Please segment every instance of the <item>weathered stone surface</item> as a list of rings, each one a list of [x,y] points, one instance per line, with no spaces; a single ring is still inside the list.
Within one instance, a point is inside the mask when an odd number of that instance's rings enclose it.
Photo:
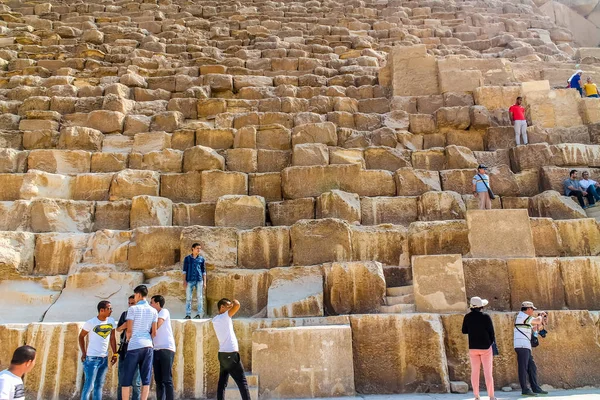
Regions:
[[[131,201],[127,200],[121,200],[123,201],[96,202],[93,230],[109,229],[122,230],[128,230],[130,226],[129,216],[130,218]]]
[[[209,272],[211,277],[207,283],[206,298],[207,305],[206,312],[210,315],[215,315],[217,311],[217,303],[221,298],[238,299],[243,306],[240,310],[240,316],[250,317],[259,313],[267,306],[267,294],[271,281],[271,277],[268,270],[222,269],[217,269]]]
[[[471,210],[466,213],[466,219],[469,232],[469,241],[471,256],[479,258],[535,257],[536,253],[528,214],[526,210]]]
[[[237,240],[237,232],[236,228],[218,227],[190,226],[181,229],[180,257],[182,261],[187,254],[191,253],[191,248],[192,244],[197,242],[201,245],[202,249],[201,253],[204,257],[208,267],[216,267],[235,268],[237,264],[238,245]]]
[[[600,300],[599,281],[600,258],[596,257],[575,257],[573,258],[560,258],[560,265],[561,276],[565,291],[565,296],[566,306],[570,309],[594,309]]]
[[[215,226],[245,228],[252,228],[265,225],[265,199],[259,196],[241,196],[228,195],[220,197],[217,201],[215,212]]]
[[[335,261],[351,261],[352,255],[352,247],[350,226],[345,222],[341,220],[328,218],[319,220],[301,220],[293,225],[290,232],[291,238],[293,257],[293,265],[311,265]],[[328,237],[327,241],[323,241],[323,237]]]
[[[195,171],[216,170],[225,170],[225,158],[217,153],[216,151],[210,148],[202,146],[195,146],[184,151],[183,166],[183,172]]]
[[[419,197],[418,204],[419,220],[424,221],[446,220],[455,219],[463,219],[466,212],[466,207],[461,197],[458,193],[450,191],[436,192],[433,191],[425,193]]]
[[[511,308],[514,310],[519,310],[523,298],[534,302],[535,306],[541,309],[560,310],[565,306],[565,296],[564,287],[561,275],[559,259],[553,258],[517,258],[507,260],[511,293]],[[536,284],[532,286],[531,281],[532,276],[536,276]]]
[[[413,96],[439,94],[437,64],[435,58],[427,54],[425,45],[420,45],[403,48],[399,47],[393,49],[390,55],[391,59],[388,63],[389,72],[394,96]]]
[[[184,228],[178,227],[142,227],[133,229],[128,252],[129,268],[135,270],[145,270],[165,266],[170,266],[177,263],[188,250],[184,248],[180,247],[180,236]],[[186,252],[181,253],[182,249]]]
[[[238,232],[238,265],[243,268],[258,269],[267,269],[277,267],[289,266],[291,261],[290,234],[288,227],[259,227],[251,230],[241,231]]]
[[[316,197],[333,189],[351,191],[352,184],[349,180],[355,180],[360,171],[360,166],[356,165],[331,165],[327,166],[293,167],[284,169],[282,173],[282,181],[283,195],[285,199],[296,199],[306,197]]]
[[[64,149],[77,150],[100,151],[102,148],[103,133],[98,130],[82,127],[67,127],[62,129],[60,135],[58,143],[58,147]]]
[[[353,359],[352,360],[352,332],[350,327],[346,325],[332,325],[325,327],[309,327],[271,328],[256,330],[252,336],[252,347],[253,371],[261,376],[260,387],[260,398],[283,398],[329,396],[333,394],[340,396],[346,396],[355,394]],[[288,344],[293,342],[306,349],[297,360],[292,360],[287,354]],[[295,371],[298,363],[305,366],[305,370]],[[274,355],[277,361],[273,362]]]
[[[210,171],[202,171],[202,189],[201,202],[216,202],[221,196],[230,195],[242,195],[244,196],[248,194],[248,179],[247,175],[239,172],[229,172],[214,170]]]
[[[94,210],[94,206],[93,202],[65,200],[60,200],[41,198],[33,200],[31,204],[31,227],[34,232],[91,232]]]
[[[331,122],[321,122],[319,123],[314,123],[304,124],[293,128],[291,135],[292,144],[293,146],[305,143],[321,143],[329,146],[333,146],[337,145],[338,141],[335,124]]]
[[[130,225],[132,229],[145,226],[172,226],[172,201],[163,197],[149,196],[134,196],[132,199],[130,219]]]
[[[302,219],[315,219],[315,202],[314,198],[299,198],[301,199],[288,200],[268,203],[268,207],[269,215],[272,225],[277,226],[279,225],[290,226]]]
[[[65,275],[69,273],[70,268],[81,261],[89,238],[89,234],[59,233],[46,233],[42,234],[38,234],[36,238],[35,258],[36,264],[33,272],[37,275]]]
[[[386,314],[384,315],[350,316],[353,340],[354,371],[356,389],[360,393],[370,394],[385,393],[438,392],[449,392],[448,369],[445,357],[443,330],[440,317],[432,314],[414,314],[400,315]],[[379,341],[373,341],[373,332],[386,332],[385,336],[378,333]],[[422,337],[429,337],[428,341],[423,341]]]
[[[200,172],[189,172],[181,174],[176,173],[174,174],[168,173],[160,175],[160,196],[170,199],[174,202],[195,203],[201,200],[202,181]]]
[[[5,306],[0,313],[0,323],[7,324],[39,322],[49,308],[59,296],[64,286],[65,276],[51,276],[47,277],[28,277],[24,279],[10,280],[4,280],[0,282],[0,289],[5,297],[4,302]],[[0,333],[1,339],[6,346],[10,346],[10,352],[23,342],[24,338],[13,346],[13,342]],[[3,356],[0,360],[3,366],[10,362],[10,359],[4,361]],[[19,312],[15,312],[18,307]]]
[[[469,148],[461,146],[450,145],[445,148],[445,158],[446,156],[445,165],[445,169],[461,169],[476,168],[478,165],[478,161],[475,157],[474,153]]]
[[[548,190],[531,198],[530,199],[530,210],[533,217],[549,217],[555,219],[564,219],[585,218],[586,214],[585,213],[578,203],[569,197],[563,196],[557,192],[552,190]]]
[[[28,160],[28,169],[35,169],[51,173],[60,173],[64,174],[73,173],[82,173],[89,172],[91,167],[91,155],[89,152],[80,150],[34,150],[29,153]]]
[[[417,222],[410,224],[408,231],[409,250],[411,255],[457,254],[461,254],[465,255],[469,253],[468,230],[466,222],[458,220],[456,221],[439,221]]]
[[[131,199],[135,196],[141,195],[158,196],[159,192],[159,184],[160,178],[158,173],[153,171],[131,170],[130,169],[121,171],[114,175],[110,190],[110,201],[125,199]]]
[[[0,232],[0,269],[3,279],[17,278],[21,275],[28,275],[32,273],[34,268],[34,261],[35,239],[34,234],[27,232]]]
[[[0,202],[0,231],[31,231],[31,203],[27,200],[18,200],[16,201],[10,201]]]
[[[378,261],[385,265],[398,266],[410,266],[410,258],[408,249],[407,230],[405,227],[388,224],[374,226],[352,226],[352,240],[353,260],[364,261]]]
[[[324,193],[317,198],[316,207],[316,219],[329,218],[337,218],[345,221],[349,223],[360,223],[361,219],[361,203],[358,195],[338,190],[333,190],[330,192]]]
[[[385,147],[370,147],[364,150],[364,156],[367,169],[376,169],[385,170],[393,172],[400,168],[411,167],[410,152],[407,150]]]
[[[414,293],[415,297],[415,307],[418,312],[462,312],[468,308],[467,304],[465,284],[462,260],[461,255],[435,255],[433,256],[414,256],[412,260]],[[446,282],[441,288],[439,282]]]
[[[177,203],[173,205],[173,226],[188,226],[193,225],[214,226],[214,219],[216,203],[197,203],[191,204]]]
[[[381,263],[368,261],[366,262],[350,262],[326,264],[323,268],[325,281],[324,303],[329,315],[358,314],[377,313],[383,303],[386,290],[386,283]]]
[[[275,268],[268,271],[271,278],[271,283],[268,293],[267,314],[268,318],[323,316],[323,271],[319,266],[312,267],[301,267]]]
[[[506,260],[495,258],[463,258],[463,268],[467,300],[475,296],[483,297],[489,301],[488,309],[498,311],[511,311],[511,291],[509,281],[508,269]]]
[[[437,171],[417,170],[410,168],[400,168],[394,174],[397,192],[397,196],[418,196],[429,191],[440,191],[441,187],[439,175]]]
[[[274,173],[264,173],[248,174],[248,194],[251,196],[260,196],[264,198],[266,202],[281,201],[282,199],[281,184],[281,177],[280,173],[272,172]]]
[[[9,148],[0,149],[0,173],[21,173],[25,172],[27,166],[27,162],[28,152],[24,151],[20,151],[13,149]]]
[[[365,197],[361,198],[361,221],[362,225],[392,224],[407,225],[417,220],[418,211],[417,206],[418,197],[412,196],[403,196],[401,197]]]
[[[104,230],[100,230],[89,235],[89,239],[84,253],[82,259],[83,263],[98,264],[113,264],[122,265],[127,264],[128,248],[131,237],[131,231]]]
[[[329,151],[327,145],[320,143],[305,143],[305,144],[294,145],[292,156],[292,166],[329,165]]]
[[[568,256],[591,256],[600,255],[600,226],[596,220],[589,218],[583,219],[561,220],[555,221],[559,234],[563,255]]]
[[[562,251],[562,244],[555,221],[550,218],[530,218],[530,223],[533,236],[535,251],[536,249],[536,256],[543,257],[560,256]]]

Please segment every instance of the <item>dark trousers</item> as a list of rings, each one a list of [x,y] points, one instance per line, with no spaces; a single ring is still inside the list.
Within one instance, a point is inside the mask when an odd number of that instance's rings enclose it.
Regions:
[[[582,208],[585,207],[584,197],[582,192],[580,191],[570,191],[569,195],[572,196],[576,196],[579,203]],[[595,201],[593,193],[591,191],[587,191],[587,195],[586,196],[588,200],[589,205],[591,205],[595,204]]]
[[[240,356],[238,352],[219,352],[218,357],[220,365],[220,373],[217,392],[217,400],[224,400],[225,396],[225,390],[226,388],[230,374],[238,386],[242,400],[250,400],[249,390]]]
[[[154,372],[154,378],[156,385],[157,400],[174,400],[174,391],[172,375],[172,369],[175,352],[165,349],[161,349],[159,350],[154,350],[153,366]]]
[[[541,391],[541,388],[538,383],[537,378],[537,368],[530,349],[522,348],[514,348],[517,354],[519,382],[523,393],[525,393],[529,391],[527,383],[528,378],[531,386],[531,390],[535,392]]]

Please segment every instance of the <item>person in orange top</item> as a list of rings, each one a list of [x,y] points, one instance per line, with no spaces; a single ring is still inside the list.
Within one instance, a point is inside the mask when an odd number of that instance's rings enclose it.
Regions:
[[[521,106],[522,102],[522,97],[517,97],[516,103],[509,108],[509,112],[511,123],[514,126],[515,136],[517,146],[520,145],[520,137],[523,136],[523,144],[528,144],[527,129],[527,123],[525,115],[525,108]]]
[[[592,78],[588,77],[586,81],[586,84],[583,85],[583,87],[586,97],[591,98],[596,98],[600,97],[598,93],[598,89],[595,83],[592,82]]]

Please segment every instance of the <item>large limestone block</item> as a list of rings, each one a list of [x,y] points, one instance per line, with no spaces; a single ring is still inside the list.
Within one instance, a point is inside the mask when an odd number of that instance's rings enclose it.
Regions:
[[[89,239],[89,234],[57,233],[45,233],[36,235],[35,260],[35,268],[33,272],[37,275],[65,275],[69,273],[71,267],[81,261]]]
[[[79,174],[74,177],[72,198],[75,200],[104,201],[109,200],[109,193],[114,174],[110,173],[103,174],[93,173],[87,174]]]
[[[511,292],[509,282],[508,268],[506,260],[497,258],[463,258],[463,270],[464,274],[467,300],[475,296],[483,297],[489,300],[488,309],[498,311],[511,311]]]
[[[294,145],[292,156],[292,166],[329,165],[329,151],[327,145],[320,143],[305,143],[305,144]]]
[[[76,150],[101,151],[102,147],[103,135],[99,130],[77,126],[72,127],[64,127],[61,131],[58,143],[58,148]]]
[[[473,93],[475,102],[475,104],[485,106],[488,110],[507,109],[515,103],[517,97],[521,95],[521,88],[518,86],[483,86],[475,88]]]
[[[600,257],[566,257],[560,259],[560,268],[562,280],[565,288],[565,294],[566,306],[570,309],[597,309],[600,302]]]
[[[21,275],[28,275],[32,273],[34,266],[35,237],[33,233],[25,232],[0,232],[0,279],[8,279],[17,277]]]
[[[402,226],[386,224],[375,226],[352,226],[352,245],[353,255],[352,259],[358,261],[376,261],[385,265],[396,266],[410,266],[410,258],[408,248],[407,229]]]
[[[293,225],[290,232],[291,236],[293,265],[311,265],[335,261],[351,261],[352,253],[351,231],[349,225],[344,221],[336,219],[323,219],[319,220],[301,220]],[[322,239],[327,237],[327,241]]]
[[[410,224],[408,231],[409,254],[413,255],[453,254],[468,254],[470,250],[468,238],[468,230],[466,221],[456,220],[450,220],[446,221],[439,221],[417,222]]]
[[[369,147],[364,151],[364,155],[367,169],[385,170],[393,172],[400,168],[411,167],[410,151],[402,149],[392,148],[382,146],[380,147]]]
[[[54,303],[59,296],[63,288],[66,276],[50,276],[48,277],[28,277],[24,279],[14,280],[5,280],[0,283],[0,290],[2,294],[4,307],[0,312],[0,323],[28,323],[41,321],[48,308]],[[4,339],[0,334],[1,339],[5,346],[9,344]]]
[[[421,312],[463,312],[468,308],[467,304],[465,284],[462,260],[461,255],[435,255],[431,256],[414,256],[412,259],[413,280],[416,311]],[[441,286],[440,282],[445,282]]]
[[[445,168],[450,169],[464,169],[475,168],[478,166],[478,162],[473,152],[469,148],[461,146],[452,145],[445,147]]]
[[[26,151],[21,151],[10,148],[0,149],[0,173],[22,173],[26,171],[28,152]]]
[[[311,267],[299,267],[277,268],[269,270],[269,274],[271,278],[271,283],[268,292],[267,314],[268,318],[292,317],[306,317],[323,316],[323,293],[324,283],[323,272],[321,268],[317,266]]]
[[[440,147],[430,148],[426,150],[421,150],[413,151],[411,154],[412,163],[414,168],[418,169],[436,171],[443,170],[445,166],[445,158],[444,149]]]
[[[584,219],[564,220],[554,221],[558,230],[564,256],[593,256],[600,255],[600,226],[598,222],[591,218]]]
[[[518,210],[471,210],[466,213],[466,218],[471,256],[479,258],[536,257],[532,231],[527,210]]]
[[[29,169],[35,169],[51,173],[73,174],[90,172],[91,164],[91,153],[83,150],[47,150],[33,150],[29,153],[27,165]]]
[[[235,228],[219,227],[189,226],[184,228],[181,232],[181,241],[180,248],[181,260],[190,253],[192,244],[198,242],[201,246],[202,250],[201,254],[204,256],[207,266],[212,267],[235,268],[237,265],[238,245],[237,240],[237,231]]]
[[[180,238],[183,228],[179,227],[143,227],[132,230],[131,240],[128,251],[128,255],[129,267],[134,270],[143,270],[155,268],[163,266],[170,266],[176,264],[181,259],[180,244]],[[191,247],[191,243],[187,250]]]
[[[216,202],[221,196],[230,195],[242,195],[244,196],[248,194],[248,178],[246,174],[239,172],[228,172],[216,170],[202,171],[202,189],[201,202]]]
[[[331,325],[320,327],[298,327],[258,329],[252,334],[252,371],[260,376],[259,398],[292,398],[346,396],[351,396],[355,393],[352,345],[352,331],[348,325]],[[291,343],[304,350],[295,357],[289,357],[289,343]],[[303,367],[298,369],[299,364]]]
[[[441,186],[439,174],[437,171],[420,170],[409,168],[400,168],[394,174],[396,183],[397,193],[398,196],[418,196],[429,191],[441,191]]]
[[[426,45],[417,45],[409,47],[395,47],[389,56],[388,67],[391,78],[391,83],[393,96],[418,96],[439,94],[440,90],[438,86],[438,70],[436,58],[427,54]]]
[[[217,269],[209,272],[209,276],[207,284],[206,297],[207,305],[206,312],[212,315],[216,315],[217,311],[217,303],[221,298],[238,299],[242,305],[238,315],[249,317],[257,314],[267,307],[267,295],[271,281],[271,277],[268,270],[221,269]]]
[[[350,262],[326,264],[323,269],[325,281],[325,307],[329,315],[377,313],[383,303],[386,290],[386,284],[382,264],[378,262]]]
[[[31,231],[31,202],[27,200],[18,200],[16,201],[4,201],[0,202],[0,231]]]
[[[290,226],[302,219],[315,219],[315,200],[312,198],[304,198],[274,202],[268,203],[268,208],[270,220],[272,225],[277,226],[279,225]]]
[[[83,321],[89,318],[90,313],[94,314],[99,299],[111,301],[112,306],[117,310],[126,310],[128,297],[136,286],[143,283],[144,277],[142,272],[119,272],[110,267],[81,267],[77,272],[69,275],[64,288],[59,298],[50,308],[44,318],[44,322],[60,322]]]
[[[281,184],[281,174],[277,172],[270,173],[263,173],[249,174],[248,178],[249,182],[249,190],[248,194],[252,196],[255,195],[264,197],[266,202],[281,201],[282,199]]]
[[[361,203],[361,225],[395,224],[398,225],[407,225],[417,220],[418,210],[417,206],[418,198],[414,196],[404,196],[400,197],[363,197],[360,199]]]
[[[130,227],[129,219],[131,206],[131,201],[127,200],[122,201],[96,202],[95,215],[93,229],[95,231],[103,229],[107,229],[128,230]]]
[[[549,217],[555,219],[568,219],[587,218],[585,212],[576,201],[569,197],[563,196],[558,192],[553,190],[548,190],[531,198],[529,206],[532,216],[537,217]]]
[[[257,128],[256,139],[256,149],[275,150],[291,150],[292,147],[291,142],[291,134],[290,130],[279,124],[261,125]]]
[[[359,170],[358,176],[347,185],[345,189],[342,190],[358,194],[360,196],[368,196],[372,197],[381,196],[394,196],[396,193],[396,185],[393,172],[384,170]]]
[[[118,111],[98,110],[94,110],[88,114],[86,123],[85,124],[87,127],[101,131],[103,133],[107,133],[122,132],[125,119],[125,115]]]
[[[552,152],[547,143],[539,143],[535,144],[531,144],[526,146],[519,146],[511,148],[510,152],[512,163],[516,171],[521,171],[534,168],[536,169],[544,166],[553,165],[552,160]]]
[[[278,226],[273,227],[260,227],[249,230],[238,232],[238,265],[243,268],[256,269],[267,269],[277,267],[289,266],[291,261],[290,242],[290,233],[288,227]]]
[[[470,194],[473,192],[472,187],[472,182],[475,172],[470,169],[458,169],[454,170],[446,170],[440,171],[440,176],[442,188],[445,191],[454,191],[460,194]],[[495,194],[495,189],[492,183],[490,181],[490,186]]]
[[[354,193],[349,193],[339,190],[333,190],[330,192],[324,193],[317,198],[316,207],[316,219],[329,218],[336,218],[347,221],[349,223],[360,223],[361,219],[361,209],[359,196]]]
[[[352,186],[357,184],[351,181],[355,181],[360,173],[360,165],[330,165],[328,166],[291,167],[285,168],[282,172],[282,183],[283,195],[285,199],[296,199],[306,197],[316,197],[324,193],[335,189],[351,191]]]
[[[183,172],[211,170],[225,170],[225,158],[214,150],[210,148],[198,145],[187,149],[184,151],[183,160]]]
[[[172,201],[163,197],[151,196],[134,196],[132,200],[130,218],[130,225],[132,229],[145,226],[172,226]]]
[[[534,241],[534,246],[536,250],[536,256],[541,257],[549,257],[554,256],[559,257],[562,253],[562,244],[555,221],[550,218],[530,218],[530,222]]]
[[[466,206],[461,197],[458,193],[450,191],[437,192],[431,191],[432,192],[427,192],[420,196],[418,202],[419,220],[424,221],[446,220],[457,219],[463,219],[466,212]]]
[[[99,230],[89,235],[89,239],[82,259],[83,263],[96,264],[126,264],[127,262],[129,244],[131,237],[131,231],[106,230]]]
[[[350,317],[353,341],[355,383],[357,392],[365,394],[432,392],[449,393],[448,367],[445,356],[444,341],[444,334],[440,317],[433,314],[405,314],[401,315],[387,314],[383,315],[371,314]]]
[[[215,225],[219,227],[233,227],[245,229],[257,227],[265,225],[266,213],[266,206],[264,198],[260,196],[250,196],[226,195],[220,197],[217,201],[215,211]]]
[[[202,182],[201,177],[201,173],[197,172],[187,172],[189,173],[177,174],[160,174],[160,196],[170,199],[174,202],[195,203],[200,201],[201,197]]]
[[[132,170],[128,169],[119,172],[114,175],[110,190],[110,201],[125,199],[131,199],[135,196],[142,195],[155,196],[159,196],[159,189],[160,177],[159,172],[138,170]]]
[[[190,204],[178,203],[173,205],[173,225],[180,226],[200,225],[207,226],[214,226],[214,218],[216,203],[198,203]]]
[[[292,145],[294,146],[299,144],[310,143],[321,143],[330,146],[336,146],[338,142],[335,123],[331,122],[321,122],[317,123],[309,123],[294,127],[291,134]]]
[[[516,258],[507,260],[511,292],[511,306],[514,311],[520,310],[521,302],[526,300],[533,301],[536,306],[541,309],[559,310],[565,307],[565,291],[561,275],[560,266],[560,262],[558,258]],[[532,284],[532,277],[535,277],[535,284]]]
[[[31,201],[31,227],[34,232],[90,232],[92,228],[94,213],[94,203],[85,201],[59,200],[42,198],[38,198]]]

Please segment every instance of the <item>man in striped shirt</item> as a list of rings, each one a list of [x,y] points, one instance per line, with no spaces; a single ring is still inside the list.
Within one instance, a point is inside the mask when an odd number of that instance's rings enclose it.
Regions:
[[[128,347],[124,362],[124,367],[125,371],[122,386],[122,399],[129,399],[133,379],[137,366],[139,369],[142,383],[141,400],[148,400],[151,379],[153,359],[153,339],[156,334],[157,328],[158,314],[156,310],[150,306],[146,298],[148,294],[148,288],[144,285],[139,285],[134,290],[134,298],[136,305],[130,307],[127,312],[127,329],[126,334],[128,342]]]

